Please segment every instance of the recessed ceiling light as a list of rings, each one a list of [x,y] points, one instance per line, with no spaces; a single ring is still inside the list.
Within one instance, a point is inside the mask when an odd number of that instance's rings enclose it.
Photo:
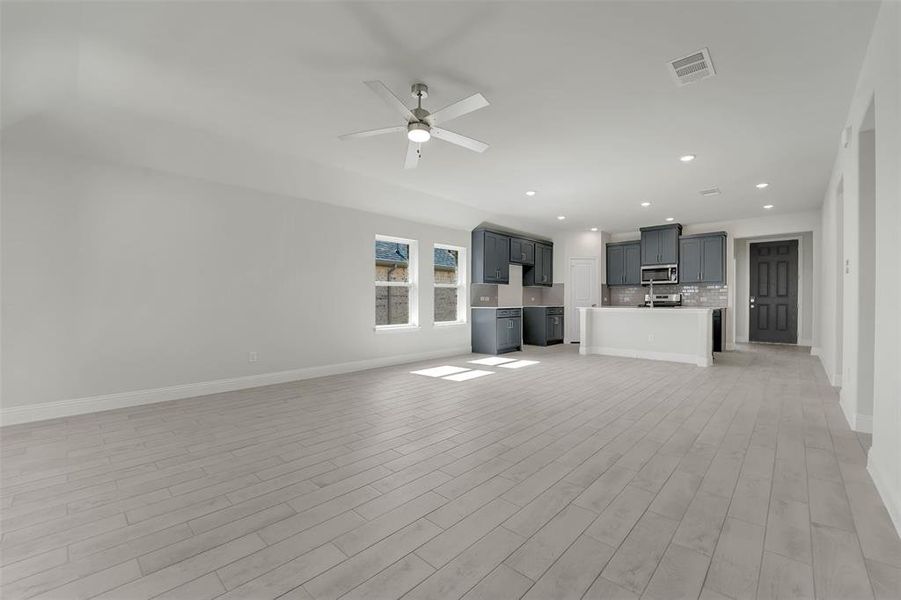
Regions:
[[[668,222],[670,222],[674,221],[674,217],[667,217],[665,220]]]
[[[685,162],[689,162],[693,161],[696,157],[697,156],[692,154],[688,154],[680,157],[680,161]]]
[[[643,207],[648,207],[652,204],[649,202],[642,202],[641,205]]]
[[[530,196],[535,196],[536,194],[537,193],[533,190],[529,190],[525,192],[525,195]]]
[[[703,196],[715,196],[720,194],[721,190],[717,187],[713,187],[706,189],[702,190],[701,189],[699,193]]]
[[[764,205],[763,208],[768,210],[774,208],[774,205],[770,204],[766,204],[768,205]]]
[[[760,189],[764,189],[768,187],[769,184],[765,182],[761,182],[761,183],[756,184],[756,188]]]
[[[589,231],[596,232],[598,231],[598,227],[593,227],[589,229],[591,230]]]
[[[557,216],[557,219],[563,221],[561,220],[565,220],[566,217],[561,215],[562,216]]]

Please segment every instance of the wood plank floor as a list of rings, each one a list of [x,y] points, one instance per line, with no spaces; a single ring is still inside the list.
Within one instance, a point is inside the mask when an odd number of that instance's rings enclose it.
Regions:
[[[491,599],[608,598],[783,598],[896,599],[901,597],[901,544],[869,477],[860,438],[849,429],[817,360],[801,349],[751,346],[719,356],[713,368],[595,356],[581,357],[574,346],[558,346],[520,354],[541,362],[519,369],[479,366],[495,374],[461,383],[411,374],[412,369],[443,365],[470,366],[464,356],[2,429],[1,592],[3,598],[203,599],[208,598],[441,598]]]

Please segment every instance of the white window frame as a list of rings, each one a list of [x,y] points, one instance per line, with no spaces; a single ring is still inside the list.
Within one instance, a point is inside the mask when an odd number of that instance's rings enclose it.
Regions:
[[[373,268],[375,256],[374,252],[375,246],[374,242],[379,241],[409,245],[408,282],[375,281],[375,287],[408,287],[408,295],[409,317],[408,323],[402,324],[374,325],[375,332],[410,331],[419,329],[418,274],[418,241],[399,237],[380,235],[376,235],[372,247]],[[374,323],[376,318],[375,311],[372,318]]]
[[[466,248],[447,244],[435,243],[433,247],[432,259],[433,265],[432,273],[434,278],[434,249],[440,249],[456,251],[458,253],[457,276],[457,284],[445,284],[433,282],[434,288],[456,288],[457,292],[457,319],[453,321],[434,321],[434,306],[433,309],[433,322],[436,327],[462,325],[467,323],[468,310],[467,275],[466,265],[468,264]],[[434,301],[434,290],[433,292],[433,303]]]

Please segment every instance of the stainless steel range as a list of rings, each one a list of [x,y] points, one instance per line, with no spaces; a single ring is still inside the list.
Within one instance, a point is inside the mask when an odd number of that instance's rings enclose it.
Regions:
[[[677,307],[682,305],[682,297],[681,293],[675,293],[673,294],[646,294],[645,299],[644,306],[652,307]]]

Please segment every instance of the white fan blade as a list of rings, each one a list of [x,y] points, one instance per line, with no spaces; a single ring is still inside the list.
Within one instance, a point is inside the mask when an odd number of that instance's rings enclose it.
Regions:
[[[384,100],[387,104],[401,113],[408,122],[417,120],[411,111],[403,103],[385,84],[380,81],[366,81],[365,83],[370,89]]]
[[[488,144],[459,134],[445,129],[440,129],[432,128],[431,135],[434,137],[453,144],[458,145],[479,153],[484,152],[489,146]]]
[[[394,127],[390,127],[372,130],[358,132],[346,134],[339,136],[339,139],[344,140],[368,137],[391,133],[400,132],[406,130],[406,126],[396,126]]]
[[[409,140],[408,147],[404,167],[406,169],[412,169],[417,167],[420,156],[420,144]]]
[[[429,115],[428,119],[430,123],[438,123],[445,122],[482,108],[488,106],[489,102],[479,93],[476,94],[445,107]]]

